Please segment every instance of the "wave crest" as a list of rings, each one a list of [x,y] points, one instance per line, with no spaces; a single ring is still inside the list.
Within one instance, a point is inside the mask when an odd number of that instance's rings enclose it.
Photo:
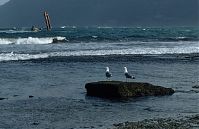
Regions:
[[[53,39],[56,39],[61,41],[62,40],[66,40],[66,39],[65,37],[61,37],[57,36],[59,37],[53,37],[39,38],[35,37],[21,38],[16,38],[18,39],[12,38],[0,38],[0,44],[48,44],[53,43]]]
[[[12,61],[25,60],[36,59],[47,58],[50,56],[46,53],[47,54],[34,54],[36,55],[32,54],[19,54],[12,52],[10,53],[1,53],[0,56],[0,61]]]
[[[142,56],[158,55],[177,54],[191,54],[195,53],[195,57],[199,57],[199,48],[169,48],[171,49],[167,48],[156,49],[152,48],[144,49],[139,48],[141,49],[132,49],[108,50],[83,50],[69,51],[51,52],[42,53],[32,54],[25,54],[10,52],[12,53],[1,53],[0,56],[0,61],[10,61],[25,60],[40,59],[56,57],[75,57],[92,56],[102,56],[121,55],[144,55]]]

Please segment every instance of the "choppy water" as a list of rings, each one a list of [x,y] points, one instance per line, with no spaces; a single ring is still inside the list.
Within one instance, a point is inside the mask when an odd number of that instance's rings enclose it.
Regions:
[[[54,29],[50,32],[43,31],[39,32],[32,32],[25,28],[13,30],[11,29],[0,29],[0,97],[8,99],[0,100],[0,128],[77,128],[75,129],[84,128],[107,128],[116,123],[128,121],[134,121],[156,117],[164,117],[197,114],[199,113],[199,90],[191,88],[195,85],[199,85],[199,28],[104,28],[100,27],[96,28],[69,28],[63,29]],[[141,81],[173,88],[177,91],[173,96],[158,97],[152,97],[123,100],[108,100],[91,97],[86,96],[86,91],[84,87],[86,82],[105,80],[105,66],[109,66],[113,76],[112,80],[125,80],[123,73],[123,67],[126,66],[131,74],[136,76],[136,81]],[[64,43],[52,43],[53,38],[66,39]],[[29,98],[30,94],[35,97]]]

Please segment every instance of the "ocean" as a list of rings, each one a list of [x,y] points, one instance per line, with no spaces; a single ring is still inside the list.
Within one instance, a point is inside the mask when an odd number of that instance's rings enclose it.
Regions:
[[[8,28],[0,29],[0,99],[0,128],[9,129],[28,129],[26,128],[36,129],[40,128],[44,129],[79,129],[88,128],[103,129],[112,128],[113,124],[129,121],[136,121],[154,118],[162,118],[183,116],[199,114],[199,90],[191,87],[199,85],[199,28],[189,27],[169,27],[155,28],[131,27],[133,28],[123,27],[116,28],[108,27],[63,27],[61,28],[54,28],[49,33],[45,30],[34,32],[30,31],[30,28]],[[123,100],[112,100],[86,96],[85,84],[89,82],[106,80],[105,73],[106,67],[109,67],[113,76],[111,80],[125,81],[124,71],[123,67],[127,67],[130,74],[134,75],[136,79],[131,81],[142,82],[146,82],[166,87],[172,88],[176,91],[172,96],[131,98]]]

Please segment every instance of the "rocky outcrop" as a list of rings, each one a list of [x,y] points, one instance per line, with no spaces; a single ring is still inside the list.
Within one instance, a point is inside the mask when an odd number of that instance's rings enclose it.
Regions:
[[[53,43],[63,43],[67,42],[67,39],[63,38],[59,39],[60,38],[53,38],[52,44]]]
[[[87,83],[85,86],[87,93],[88,96],[94,96],[106,98],[119,98],[134,97],[151,96],[155,96],[172,95],[174,92],[175,91],[171,88],[167,88],[159,86],[156,86],[149,83],[135,82],[130,82],[112,81],[98,81],[100,82],[95,82]]]

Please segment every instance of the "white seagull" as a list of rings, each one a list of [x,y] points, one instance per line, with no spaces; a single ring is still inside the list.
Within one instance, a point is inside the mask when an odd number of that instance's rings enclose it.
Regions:
[[[106,73],[105,74],[107,79],[110,79],[108,78],[112,77],[112,75],[109,70],[109,67],[106,67]]]
[[[127,79],[135,79],[135,77],[130,75],[128,72],[127,67],[124,67],[124,72],[126,79],[126,83],[127,81]]]

